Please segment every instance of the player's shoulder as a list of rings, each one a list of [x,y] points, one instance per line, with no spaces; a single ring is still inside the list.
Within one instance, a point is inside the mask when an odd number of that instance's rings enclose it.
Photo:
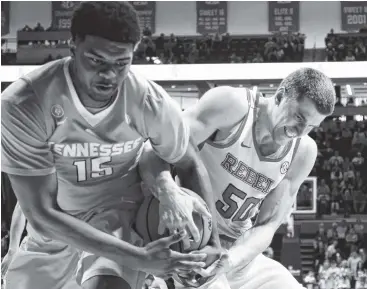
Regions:
[[[53,86],[54,80],[60,78],[61,75],[63,75],[63,70],[64,58],[63,60],[59,60],[48,63],[36,69],[21,77],[6,88],[2,94],[2,103],[16,105],[24,105],[27,103],[38,103],[42,102],[42,97],[46,95],[43,91],[47,91]]]
[[[307,160],[313,161],[316,159],[318,150],[316,142],[308,135],[304,136],[300,139],[298,148],[297,153],[298,156],[301,157],[306,157]]]
[[[228,108],[232,109],[236,106],[240,111],[247,110],[250,104],[249,101],[252,97],[250,89],[245,88],[237,88],[229,86],[221,86],[210,89],[202,98],[207,98],[204,100],[210,101],[212,105],[222,108]]]
[[[153,81],[149,80],[140,74],[134,71],[130,71],[126,80],[125,83],[129,95],[130,91],[134,96],[134,102],[137,103],[154,104],[152,103],[158,104],[161,102],[170,98],[167,92],[159,85]]]

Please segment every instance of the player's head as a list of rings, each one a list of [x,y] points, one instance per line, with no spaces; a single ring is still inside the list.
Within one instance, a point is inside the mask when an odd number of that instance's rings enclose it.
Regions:
[[[84,91],[92,97],[99,100],[108,99],[117,91],[118,86],[126,77],[129,71],[133,57],[134,48],[141,38],[141,34],[139,26],[137,13],[128,2],[108,1],[104,2],[100,1],[92,2],[82,2],[75,10],[72,19],[71,27],[72,41],[72,52],[78,81]]]
[[[274,97],[275,105],[271,107],[270,118],[272,134],[275,142],[279,144],[285,144],[291,139],[300,137],[309,133],[315,127],[319,126],[322,121],[333,112],[336,98],[333,83],[326,75],[317,70],[309,68],[301,68],[288,75],[281,83]]]

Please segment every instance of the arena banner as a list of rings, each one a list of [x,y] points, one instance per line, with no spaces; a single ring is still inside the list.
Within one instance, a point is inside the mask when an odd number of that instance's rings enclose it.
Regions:
[[[51,1],[52,5],[52,29],[57,31],[64,30],[69,30],[71,26],[71,20],[74,8],[81,2],[79,1]]]
[[[227,7],[227,1],[196,1],[197,17],[197,33],[204,34],[212,34],[217,33],[222,34],[227,32],[227,14],[228,16]]]
[[[341,30],[346,31],[359,31],[360,28],[367,27],[367,1],[341,1],[341,26]]]
[[[1,35],[5,35],[9,33],[9,23],[10,5],[10,1],[2,1],[1,6]]]
[[[268,28],[269,32],[298,32],[300,28],[300,6],[299,1],[268,1]]]
[[[140,26],[142,31],[146,28],[148,28],[152,33],[153,34],[155,33],[155,29],[156,23],[155,24],[156,10],[156,2],[154,1],[130,1],[130,2],[137,12],[139,16]]]

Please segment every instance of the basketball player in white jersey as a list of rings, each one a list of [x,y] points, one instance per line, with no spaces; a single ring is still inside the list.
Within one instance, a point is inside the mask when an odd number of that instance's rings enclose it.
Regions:
[[[332,81],[319,71],[308,68],[302,68],[292,73],[282,81],[274,97],[263,98],[247,89],[227,87],[217,87],[206,92],[195,106],[185,111],[184,114],[190,126],[191,133],[200,151],[199,154],[208,170],[215,199],[216,216],[222,247],[227,250],[225,254],[200,273],[204,276],[217,275],[213,282],[209,282],[202,287],[213,289],[274,289],[281,288],[294,289],[302,287],[281,264],[266,257],[261,254],[270,244],[275,233],[291,210],[299,188],[312,169],[317,155],[317,148],[315,143],[307,134],[334,111],[335,93]],[[142,173],[151,175],[157,178],[168,171],[168,167],[152,154],[147,143],[143,158]],[[161,179],[159,186],[173,188],[173,179],[166,177],[166,186]],[[167,227],[172,226],[175,220],[167,221]],[[254,225],[250,220],[258,214]],[[145,184],[151,187],[155,184]],[[180,190],[178,186],[174,190]]]
[[[13,258],[5,277],[5,289],[62,289],[71,288],[100,289],[141,289],[146,272],[159,275],[193,267],[198,268],[205,266],[203,253],[193,255],[176,253],[168,249],[171,244],[184,238],[182,232],[144,246],[131,228],[138,207],[143,198],[137,166],[143,147],[144,140],[150,139],[156,153],[167,162],[192,168],[192,175],[201,174],[205,168],[189,147],[189,130],[183,119],[179,108],[161,87],[130,71],[134,47],[140,41],[140,32],[137,14],[129,3],[117,2],[83,2],[73,15],[71,30],[73,41],[72,56],[45,65],[14,82],[2,93],[2,170],[8,174],[14,191],[28,223],[27,227],[28,235]],[[175,216],[183,217],[183,222],[189,224],[191,220],[185,217],[186,208],[180,207],[180,198],[172,195],[166,198],[181,210]],[[197,184],[208,197],[210,190],[209,177],[206,184],[201,177]],[[189,207],[207,215],[206,209],[197,205],[193,197]]]

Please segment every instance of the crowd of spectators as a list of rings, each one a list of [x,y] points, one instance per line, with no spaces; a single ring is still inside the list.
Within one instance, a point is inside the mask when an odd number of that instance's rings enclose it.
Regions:
[[[326,50],[325,52],[326,56],[325,61],[366,61],[367,59],[367,50],[366,52],[367,44],[367,32],[360,31],[363,33],[357,34],[335,34],[332,28],[330,32],[325,39]]]
[[[333,223],[331,228],[326,230],[323,223],[320,224],[314,240],[314,268],[304,278],[305,287],[312,289],[318,288],[321,289],[361,289],[367,288],[367,262],[365,248],[366,246],[363,233],[364,226],[360,219],[357,219],[356,223],[350,224],[343,220],[338,223]]]
[[[299,33],[284,35],[283,34],[243,36],[233,36],[228,33],[222,35],[218,34],[213,35],[193,36],[182,37],[172,34],[168,36],[161,34],[157,37],[153,37],[149,29],[143,29],[143,38],[138,47],[134,57],[133,64],[178,64],[201,63],[248,63],[291,62],[302,62],[304,57],[306,35]],[[363,31],[359,34],[336,34],[335,34],[332,28],[325,38],[325,61],[363,61],[367,60],[367,34]],[[64,47],[68,45],[67,41],[27,41],[27,45],[34,47],[36,46]],[[53,31],[52,26],[46,29],[39,23],[33,28],[27,25],[20,31]],[[50,58],[46,56],[44,60],[49,62]]]
[[[351,214],[362,214],[367,213],[366,209],[367,193],[367,183],[365,171],[367,169],[365,159],[367,152],[367,121],[359,121],[352,120],[344,121],[330,119],[323,122],[321,126],[313,131],[310,135],[316,142],[318,146],[318,156],[314,167],[310,175],[318,177],[317,193],[317,212],[320,217],[325,214],[344,214],[346,218]],[[300,195],[302,199],[303,189],[301,188]],[[304,202],[310,201],[310,198],[305,198]]]
[[[305,36],[301,33],[286,35],[277,34],[267,38],[260,36],[232,36],[228,33],[221,35],[217,34],[213,35],[205,35],[201,37],[178,37],[173,34],[167,37],[163,34],[156,38],[149,35],[144,37],[137,49],[134,59],[134,64],[146,64],[150,63],[161,64],[178,64],[201,63],[251,63],[274,62],[300,62],[303,60]]]
[[[136,64],[178,64],[201,63],[252,63],[275,62],[302,62],[303,60],[305,45],[305,35],[300,33],[290,34],[287,35],[277,34],[272,35],[232,36],[228,33],[222,35],[218,34],[213,35],[193,36],[182,37],[172,34],[168,36],[161,34],[157,37],[153,37],[151,32],[144,28],[142,41],[139,44],[135,53],[133,63]],[[64,48],[68,41],[46,41],[18,41],[18,46],[40,47],[45,46],[59,48]],[[46,29],[39,23],[33,28],[27,25],[20,31],[52,31],[52,26]],[[45,55],[45,62],[53,59]]]

